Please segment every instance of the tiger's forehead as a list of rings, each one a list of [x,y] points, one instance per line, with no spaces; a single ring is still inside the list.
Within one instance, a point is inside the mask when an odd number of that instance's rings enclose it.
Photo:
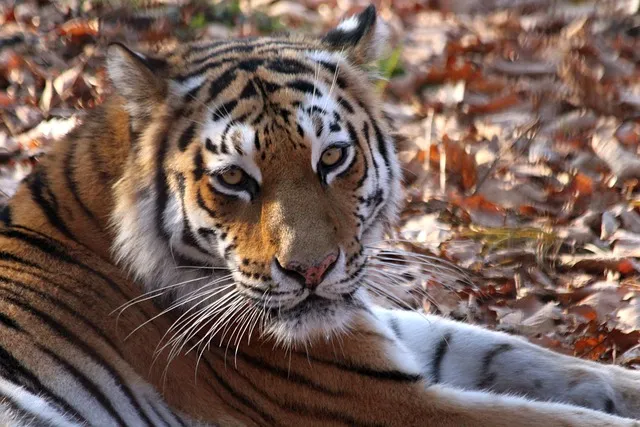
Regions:
[[[314,169],[323,150],[334,143],[349,141],[350,136],[343,123],[344,83],[340,66],[347,66],[341,54],[313,49],[287,52],[286,48],[277,55],[256,55],[262,43],[254,42],[251,50],[244,44],[209,49],[215,51],[227,50],[227,60],[221,63],[218,55],[200,53],[191,61],[201,68],[208,64],[199,74],[184,73],[174,80],[172,90],[185,98],[185,104],[193,103],[202,105],[194,122],[199,123],[197,140],[204,148],[205,167],[213,172],[233,166],[241,167],[259,183],[263,180],[259,163],[271,154],[284,155],[290,149],[310,148],[310,166]]]

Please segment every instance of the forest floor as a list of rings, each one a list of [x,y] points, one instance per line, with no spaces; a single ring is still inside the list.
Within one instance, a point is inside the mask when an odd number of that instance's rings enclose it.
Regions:
[[[524,336],[541,345],[580,357],[640,368],[640,72],[640,17],[638,0],[563,1],[559,0],[378,0],[378,9],[391,28],[393,48],[378,66],[382,79],[376,83],[403,136],[398,148],[403,165],[407,203],[395,237],[407,256],[394,258],[397,296],[407,304],[432,312]],[[319,34],[368,3],[364,1],[270,0],[153,2],[104,0],[66,1],[28,0],[0,6],[0,204],[4,201],[52,143],[82,121],[86,111],[102,101],[109,90],[103,65],[105,45],[115,39],[144,50],[176,41],[256,35],[285,31]]]

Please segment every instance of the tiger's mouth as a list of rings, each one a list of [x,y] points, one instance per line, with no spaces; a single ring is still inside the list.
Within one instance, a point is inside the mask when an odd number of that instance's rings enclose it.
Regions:
[[[267,314],[274,318],[283,317],[288,317],[293,318],[301,316],[308,313],[315,312],[316,314],[327,313],[331,311],[335,306],[342,305],[352,305],[358,289],[355,290],[342,295],[336,298],[329,298],[318,295],[314,293],[310,293],[307,297],[297,304],[290,308],[284,309],[271,308],[267,309]]]
[[[311,290],[303,288],[291,293],[287,292],[281,293],[276,290],[264,293],[259,299],[246,293],[245,298],[253,308],[261,312],[263,333],[274,337],[279,340],[290,342],[305,340],[315,335],[331,335],[347,328],[350,320],[357,311],[366,308],[366,292],[362,278],[366,269],[366,262],[347,277],[337,278],[329,287]]]
[[[322,336],[327,337],[348,330],[351,320],[356,312],[366,308],[365,297],[365,290],[359,285],[356,289],[335,298],[328,298],[312,293],[295,305],[286,309],[271,308],[265,311],[268,320],[264,326],[264,333],[268,336],[272,336],[284,342],[293,343],[306,341],[314,336]]]

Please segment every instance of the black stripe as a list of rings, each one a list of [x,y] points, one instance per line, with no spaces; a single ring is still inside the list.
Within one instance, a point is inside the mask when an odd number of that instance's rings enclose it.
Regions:
[[[206,42],[203,44],[197,45],[193,45],[189,46],[189,50],[188,53],[189,55],[203,51],[208,50],[227,44],[231,41],[227,40],[221,40],[219,41],[210,42]]]
[[[255,84],[253,80],[248,80],[247,85],[246,83],[245,87],[238,97],[240,100],[250,98],[255,96],[259,94],[258,93],[256,89]]]
[[[10,253],[0,251],[0,261],[7,261],[14,262],[28,266],[34,268],[41,269],[40,265],[34,263],[16,256]]]
[[[0,392],[0,407],[4,407],[9,409],[17,420],[19,420],[21,426],[53,427],[58,427],[51,422],[38,417],[38,414],[30,412],[22,407],[14,400],[10,397]],[[59,414],[61,418],[65,417]]]
[[[196,200],[197,198],[197,204],[211,216],[209,217],[216,218],[216,212],[208,207],[205,202],[201,192],[200,187],[197,190],[197,195]]]
[[[176,423],[181,426],[186,427],[186,426],[182,419],[178,416],[169,408],[161,401],[158,401],[158,399],[150,399],[148,396],[145,400],[159,418],[168,425],[172,425]],[[162,409],[164,409],[164,412],[168,413],[172,421],[175,421],[175,423],[167,420],[163,413]],[[161,404],[162,408],[158,408],[155,404]]]
[[[394,333],[398,339],[402,340],[402,334],[398,318],[392,315],[389,319],[389,325]]]
[[[219,385],[237,401],[241,403],[245,408],[240,408],[236,405],[227,401],[219,393],[218,396],[223,400],[225,400],[228,405],[241,414],[248,417],[257,424],[271,426],[276,425],[275,420],[271,415],[265,412],[246,396],[240,392],[233,389],[233,387],[222,378],[214,368],[208,359],[203,358],[202,361],[208,368],[211,375]],[[254,411],[262,420],[258,420],[249,413]],[[236,375],[237,371],[233,373]]]
[[[379,151],[388,169],[390,164],[389,155],[384,137],[376,121],[371,114],[366,106],[359,104],[364,110],[372,124],[376,138]],[[393,178],[393,172],[389,169],[390,178]]]
[[[347,131],[349,135],[349,139],[351,143],[359,143],[360,139],[355,129],[351,123],[347,121],[346,123],[347,127]],[[365,165],[365,174],[361,180],[363,182],[366,177],[368,173],[368,169],[366,163]],[[358,181],[358,186],[360,186],[362,182]],[[365,157],[365,164],[366,162],[366,155]],[[368,146],[370,152],[372,151],[371,150]],[[372,156],[372,160],[373,158],[373,154],[371,154]],[[374,162],[374,168],[375,166],[375,160]],[[363,145],[367,145],[366,143]]]
[[[199,227],[197,231],[200,236],[207,240],[214,239],[217,234],[215,230],[209,228]]]
[[[305,353],[294,351],[293,353],[297,354],[314,362],[333,367],[341,370],[375,379],[386,381],[415,383],[421,381],[422,379],[421,375],[412,374],[393,369],[394,370],[379,370],[366,366],[360,366],[348,363],[345,364],[334,361],[320,359]]]
[[[311,83],[305,80],[297,79],[286,84],[285,87],[297,90],[307,94],[316,94],[322,98],[323,94],[317,87]]]
[[[436,384],[440,382],[441,372],[441,365],[444,358],[446,354],[449,349],[449,345],[452,337],[451,333],[447,333],[442,337],[437,346],[432,359],[431,364],[432,382]]]
[[[84,213],[94,224],[98,230],[103,230],[97,218],[94,214],[82,200],[78,191],[78,185],[74,178],[76,170],[75,159],[78,144],[74,143],[69,148],[64,160],[64,175],[69,190],[73,198]]]
[[[233,120],[228,123],[227,124],[221,135],[220,140],[220,149],[221,153],[226,154],[228,154],[227,137],[228,134],[232,126],[233,126],[237,123]]]
[[[126,295],[118,284],[104,274],[75,259],[67,253],[65,248],[57,241],[47,236],[24,227],[19,227],[39,235],[42,237],[37,237],[18,230],[15,228],[8,230],[0,230],[0,235],[10,238],[19,240],[27,244],[36,248],[45,254],[65,263],[75,266],[92,274],[98,277],[108,284],[111,289],[129,301],[130,296]]]
[[[300,48],[309,49],[307,47],[287,39],[257,38],[245,38],[226,41],[225,46],[220,49],[209,52],[206,55],[199,58],[192,58],[189,60],[189,64],[201,64],[215,57],[218,57],[228,53],[241,53],[250,52],[265,47],[270,48],[267,50],[272,50],[274,48],[280,51],[283,49],[291,49]]]
[[[75,367],[52,351],[38,344],[39,349],[53,359],[59,365],[83,387],[109,414],[116,422],[123,426],[127,425],[108,398],[99,388],[96,384],[91,381],[81,372]]]
[[[190,59],[189,64],[192,66],[204,65],[208,65],[207,62],[215,57],[218,57],[227,53],[244,53],[253,51],[256,47],[254,45],[241,43],[243,44],[233,44],[217,51],[211,52],[204,56],[199,58]],[[179,76],[177,80],[180,81],[185,78],[183,76]],[[193,73],[192,71],[189,75]]]
[[[2,275],[0,275],[0,285],[2,285],[2,281],[8,284],[16,287],[23,291],[31,292],[43,300],[66,312],[75,319],[80,321],[87,326],[108,344],[119,356],[124,358],[123,355],[115,344],[102,330],[63,301],[53,296],[35,289],[34,289],[25,283]],[[1,287],[0,289],[7,289]]]
[[[283,58],[281,57],[272,59],[268,64],[267,62],[266,68],[272,71],[284,74],[293,74],[308,73],[312,73],[312,70],[308,66],[301,62],[297,60],[290,58]]]
[[[309,115],[313,115],[314,113],[318,113],[322,115],[326,115],[327,113],[327,111],[315,105],[312,106],[307,108],[306,110]]]
[[[180,151],[184,152],[193,139],[194,138],[195,130],[195,124],[191,123],[185,130],[182,134],[179,139],[178,144]]]
[[[612,399],[608,398],[605,402],[605,412],[609,414],[616,414],[616,407],[614,402]]]
[[[71,414],[74,419],[79,421],[88,425],[87,420],[82,417],[68,402],[41,383],[37,376],[35,375],[25,367],[14,357],[0,345],[0,372],[3,377],[7,378],[15,384],[23,387],[31,393],[35,395],[39,395],[46,399],[63,410],[66,414]]]
[[[1,222],[6,226],[10,226],[12,222],[12,214],[10,206],[6,205],[1,207],[0,208],[0,222]]]
[[[53,272],[45,269],[22,258],[0,251],[0,261],[5,261],[14,262],[21,264],[20,267],[26,266],[47,274],[41,274],[30,271],[24,268],[20,268],[13,265],[3,265],[1,270],[10,270],[15,272],[32,276],[43,282],[50,282],[66,294],[72,297],[79,298],[84,298],[84,297],[66,288],[67,283],[63,284],[54,280],[53,277],[61,276],[81,285],[83,290],[88,290],[96,297],[100,299],[104,299],[104,295],[98,291],[86,282],[81,281],[69,274],[58,271]]]
[[[187,216],[186,204],[185,200],[186,194],[186,179],[182,173],[175,174],[175,179],[177,180],[180,193],[183,226],[182,235],[182,242],[186,245],[195,249],[199,252],[207,256],[211,256],[211,254],[198,243]]]
[[[341,397],[346,395],[345,391],[338,390],[334,390],[324,385],[306,377],[289,369],[283,369],[277,366],[274,366],[259,358],[251,356],[242,352],[238,352],[237,357],[252,365],[256,366],[261,369],[269,372],[273,375],[278,377],[286,381],[293,382],[312,389],[312,390],[327,394],[336,397]]]
[[[27,185],[31,193],[32,199],[42,210],[50,224],[60,231],[63,235],[71,240],[76,240],[59,214],[58,210],[59,206],[56,198],[49,186],[45,170],[40,166],[30,176],[26,178]]]
[[[194,164],[193,175],[194,181],[198,182],[202,178],[204,174],[204,162],[201,148],[198,148],[194,155]]]
[[[205,148],[210,151],[214,154],[218,154],[218,149],[217,145],[214,145],[211,139],[207,137],[205,141]]]
[[[155,191],[156,208],[155,209],[155,221],[157,231],[164,240],[169,240],[169,236],[164,227],[164,215],[168,201],[168,194],[169,190],[166,173],[164,167],[164,162],[168,149],[168,136],[166,130],[163,132],[156,156]]]
[[[22,330],[18,323],[13,319],[4,314],[4,313],[0,312],[0,323],[4,325],[4,326],[17,331],[22,331]]]
[[[369,151],[371,158],[375,175],[376,181],[376,185],[380,184],[379,183],[379,167],[375,158],[373,150],[373,147],[371,143],[371,138],[369,125],[366,121],[363,126],[363,133],[366,141],[366,145]]]
[[[255,72],[259,66],[260,66],[264,63],[264,59],[262,58],[248,58],[250,59],[243,60],[239,62],[236,66],[236,70],[237,69],[249,72]]]
[[[261,146],[260,142],[259,133],[257,130],[254,133],[254,145],[256,149],[256,151],[259,151]]]
[[[48,314],[36,308],[13,297],[8,296],[4,298],[23,310],[38,318],[51,329],[60,337],[66,340],[83,352],[98,365],[107,371],[113,378],[115,383],[119,384],[125,396],[133,408],[140,416],[146,425],[151,426],[153,425],[142,409],[135,396],[123,378],[119,374],[98,352],[83,341],[69,329],[57,321]]]
[[[232,67],[225,71],[217,78],[213,81],[209,87],[209,98],[206,103],[210,102],[222,93],[234,80],[236,76],[236,70]]]
[[[237,105],[238,101],[234,99],[223,104],[214,110],[212,114],[212,121],[216,121],[220,119],[232,116],[233,111]]]
[[[353,114],[355,113],[355,111],[352,105],[346,99],[341,96],[338,96],[337,101],[348,113]]]
[[[481,366],[480,377],[477,383],[477,387],[481,389],[485,389],[490,387],[495,379],[495,375],[490,372],[493,361],[497,356],[506,352],[513,350],[515,348],[510,344],[504,343],[498,345],[487,352],[483,358]]]
[[[201,75],[212,69],[214,69],[229,64],[238,63],[236,62],[244,57],[241,55],[234,55],[215,61],[203,63],[190,71],[186,74],[181,75],[175,78],[176,81],[181,82],[193,77]],[[282,55],[282,48],[276,47],[272,47],[255,52],[257,54],[265,57],[271,54],[275,54]],[[294,46],[292,45],[284,47],[290,51],[305,51],[310,49],[305,46]],[[207,60],[213,59],[214,53],[207,58]],[[191,65],[198,65],[194,61]]]
[[[345,82],[344,78],[338,75],[338,71],[337,64],[331,63],[324,61],[319,61],[317,62],[324,67],[332,76],[335,76],[335,80],[339,88],[343,89],[344,90],[348,86],[346,80]]]
[[[357,426],[381,426],[384,424],[372,423],[365,421],[356,419],[349,415],[341,411],[337,412],[329,409],[312,405],[306,405],[289,401],[283,401],[280,399],[276,399],[276,395],[270,391],[266,391],[258,387],[250,377],[242,373],[241,369],[235,371],[234,375],[240,377],[246,381],[256,393],[279,409],[283,409],[302,417],[314,417],[325,421],[336,422],[340,422],[346,425]],[[218,352],[213,353],[224,362],[226,359],[225,355],[220,354]],[[257,401],[253,404],[257,407]]]
[[[165,426],[169,427],[170,425],[168,421],[163,417],[155,406],[151,404],[151,403],[150,399],[146,398],[144,400],[147,405],[151,410],[151,411]],[[154,426],[156,426],[155,423]]]

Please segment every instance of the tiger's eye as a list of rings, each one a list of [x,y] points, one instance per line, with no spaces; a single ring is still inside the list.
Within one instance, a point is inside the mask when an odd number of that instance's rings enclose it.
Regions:
[[[339,162],[343,155],[343,150],[340,148],[335,147],[327,149],[321,156],[321,161],[324,166],[332,166]]]
[[[237,168],[232,168],[221,174],[221,178],[226,184],[231,185],[237,185],[242,181],[243,177],[243,171]]]

